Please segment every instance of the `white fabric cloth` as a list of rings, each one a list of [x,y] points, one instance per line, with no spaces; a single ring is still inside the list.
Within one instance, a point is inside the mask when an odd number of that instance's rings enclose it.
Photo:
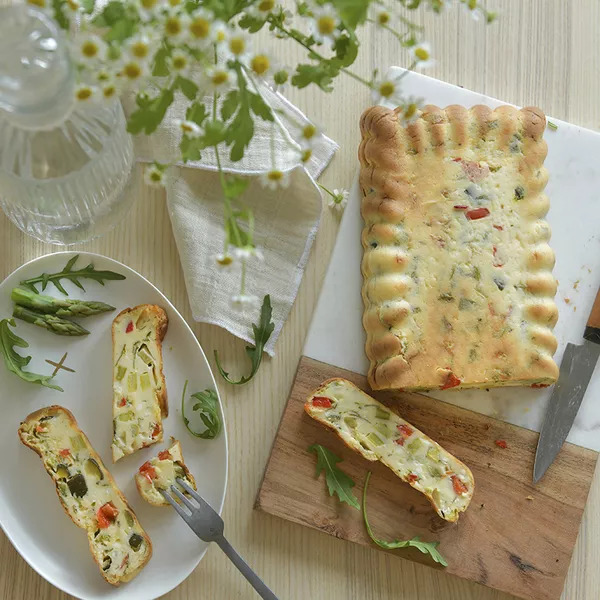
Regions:
[[[249,342],[253,341],[252,322],[257,323],[263,296],[270,293],[275,328],[265,348],[266,352],[273,357],[275,343],[293,304],[319,223],[322,205],[321,193],[314,181],[327,166],[339,146],[323,134],[312,147],[312,156],[305,168],[298,165],[298,148],[288,132],[308,121],[306,117],[280,94],[261,85],[261,94],[274,110],[279,126],[255,118],[255,135],[242,160],[236,163],[229,162],[227,149],[219,150],[224,171],[252,176],[272,168],[272,136],[275,141],[276,168],[289,172],[289,186],[275,191],[265,189],[255,176],[241,198],[255,213],[255,243],[262,252],[264,261],[252,257],[247,262],[246,294],[258,298],[258,304],[240,304],[232,302],[240,287],[239,261],[235,261],[232,267],[226,269],[217,263],[216,256],[222,253],[224,237],[222,193],[213,149],[204,150],[201,161],[181,163],[170,171],[166,184],[169,213],[181,261],[193,316],[196,321],[214,324]],[[150,136],[138,135],[135,139],[137,155],[140,161],[176,162],[179,158],[180,131],[174,121],[184,117],[184,101],[177,98],[159,129]]]

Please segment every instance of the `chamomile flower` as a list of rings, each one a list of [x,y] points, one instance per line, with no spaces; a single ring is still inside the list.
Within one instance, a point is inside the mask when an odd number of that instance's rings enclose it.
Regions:
[[[188,21],[189,40],[193,45],[202,46],[208,45],[213,41],[216,34],[216,29],[217,23],[213,15],[207,10],[203,8],[199,8],[191,13],[189,23]]]
[[[107,101],[112,99],[118,97],[119,91],[117,84],[114,80],[109,80],[102,83],[100,87],[100,94],[103,100]]]
[[[334,7],[330,4],[318,6],[313,10],[313,16],[311,19],[311,32],[314,39],[322,43],[329,42],[334,43],[338,27],[340,24],[340,19]]]
[[[97,92],[97,87],[86,84],[80,84],[75,87],[74,93],[76,101],[81,104],[88,103],[92,102],[96,98]]]
[[[227,252],[215,255],[215,259],[220,268],[229,269],[233,264],[233,257]]]
[[[306,147],[301,150],[300,157],[301,162],[305,164],[306,163],[312,158],[313,151],[310,147]]]
[[[252,5],[245,9],[246,14],[256,19],[260,19],[264,20],[277,8],[277,4],[276,0],[256,0]]]
[[[189,27],[190,17],[178,8],[171,8],[163,14],[163,32],[166,38],[170,41],[179,43],[190,38],[189,31]]]
[[[120,73],[120,76],[126,81],[130,83],[138,83],[146,77],[149,72],[147,63],[131,57],[124,59]]]
[[[262,251],[258,248],[249,245],[242,247],[234,247],[232,250],[233,255],[240,260],[247,260],[253,258],[255,258],[260,261],[263,261],[264,259]]]
[[[311,122],[307,121],[298,127],[297,132],[296,141],[298,141],[303,148],[311,147],[315,141],[320,136],[322,131],[320,127],[315,124]]]
[[[244,294],[240,294],[231,296],[231,302],[234,307],[239,309],[243,309],[245,307],[253,307],[259,305],[259,300],[257,296]]]
[[[248,65],[255,76],[262,79],[268,78],[274,70],[274,61],[270,54],[265,52],[256,52],[251,55],[248,61]]]
[[[76,38],[73,44],[72,48],[76,57],[80,62],[89,64],[98,62],[106,56],[107,44],[98,36],[94,34],[85,34]]]
[[[250,54],[251,46],[250,36],[245,31],[240,29],[236,29],[230,33],[224,44],[226,58],[233,60],[237,60],[246,63]]]
[[[223,46],[227,41],[231,31],[226,24],[220,21],[216,21],[213,25],[213,40],[215,44],[219,46]]]
[[[339,211],[343,211],[348,201],[349,191],[344,189],[339,190],[335,188],[330,194],[328,205],[329,207]]]
[[[195,123],[193,121],[176,119],[175,122],[176,126],[181,130],[182,134],[187,136],[193,138],[199,137],[202,133],[202,129]]]
[[[164,183],[164,171],[161,167],[156,164],[152,164],[144,169],[144,180],[147,185],[154,187],[163,187]]]
[[[279,188],[287,188],[289,184],[289,173],[275,168],[259,175],[260,183],[266,188],[272,190],[276,190]]]
[[[424,102],[423,98],[412,96],[408,96],[410,97],[404,99],[402,110],[400,116],[404,124],[410,124],[418,118],[419,114],[419,109],[423,106]]]
[[[170,58],[170,64],[173,72],[184,77],[188,75],[191,68],[190,56],[186,53],[180,50],[174,50]]]
[[[206,78],[206,82],[210,90],[221,93],[227,90],[234,85],[237,77],[236,72],[224,66],[215,65],[207,69],[205,76]]]
[[[157,0],[135,0],[134,5],[137,9],[139,15],[142,22],[147,22],[151,20],[157,16],[161,7],[161,3]]]
[[[384,78],[376,81],[372,90],[372,98],[374,103],[379,104],[383,103],[396,106],[402,103],[402,98],[401,81],[402,75],[400,74],[394,77]]]
[[[148,61],[152,58],[154,49],[154,38],[148,32],[143,31],[128,39],[126,43],[126,47],[130,55],[135,59],[141,61]]]
[[[435,64],[435,60],[431,56],[431,45],[425,42],[414,45],[411,49],[411,54],[413,59],[416,64],[416,69],[425,69],[430,67]]]
[[[378,26],[383,28],[389,26],[391,19],[391,15],[382,5],[377,5],[373,16],[373,20]]]

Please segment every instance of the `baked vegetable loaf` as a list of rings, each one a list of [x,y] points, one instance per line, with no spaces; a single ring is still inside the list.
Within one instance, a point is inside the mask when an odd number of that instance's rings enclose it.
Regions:
[[[423,433],[345,379],[338,378],[325,381],[308,399],[304,406],[306,412],[314,419],[335,431],[348,446],[370,461],[380,461],[388,467],[400,478],[425,495],[441,518],[451,522],[457,521],[460,513],[467,509],[474,491],[474,478],[468,467]]]
[[[363,323],[367,334],[366,351],[371,363],[368,376],[372,389],[402,388],[407,390],[554,384],[559,371],[552,358],[557,343],[552,331],[559,315],[553,299],[558,284],[552,274],[554,255],[548,243],[551,231],[544,218],[550,204],[543,192],[548,176],[543,164],[548,149],[542,138],[547,121],[539,108],[488,107],[426,106],[415,121],[405,126],[398,111],[373,106],[361,118],[362,141],[360,148],[364,256],[362,260],[364,312]]]
[[[166,450],[159,452],[157,456],[146,462],[141,466],[135,476],[135,482],[140,495],[148,502],[156,506],[169,506],[168,502],[163,497],[159,490],[168,490],[172,485],[176,485],[185,494],[185,490],[174,480],[179,478],[185,481],[195,490],[197,489],[195,480],[184,462],[180,442],[172,438],[170,447]]]
[[[114,320],[112,328],[113,350],[113,439],[112,448],[113,462],[141,448],[163,441],[163,432],[162,419],[168,415],[167,393],[163,371],[162,342],[168,328],[168,319],[164,310],[159,306],[146,304],[123,310]]]
[[[135,514],[85,435],[79,428],[71,412],[62,407],[54,405],[36,411],[28,416],[21,424],[18,431],[21,441],[40,456],[46,470],[54,482],[59,499],[65,511],[75,524],[86,531],[92,555],[106,581],[114,585],[129,581],[137,575],[152,556],[152,547],[150,539],[141,526]]]

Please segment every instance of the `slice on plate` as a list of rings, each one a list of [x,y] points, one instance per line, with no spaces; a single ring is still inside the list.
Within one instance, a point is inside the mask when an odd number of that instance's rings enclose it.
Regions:
[[[433,440],[376,400],[345,379],[338,378],[325,381],[306,401],[304,409],[313,419],[334,430],[347,445],[368,460],[381,462],[391,469],[398,477],[425,495],[441,518],[452,522],[457,520],[460,513],[467,509],[474,491],[474,480],[470,469]]]
[[[543,136],[547,120],[539,108],[489,107],[426,106],[408,126],[402,121],[402,112],[378,106],[368,109],[361,118],[362,141],[360,148],[364,256],[362,261],[364,310],[363,323],[367,334],[366,353],[370,360],[369,383],[373,389],[419,389],[478,388],[515,385],[549,385],[555,383],[559,371],[552,357],[558,345],[552,331],[559,315],[553,298],[558,284],[553,276],[554,254],[549,245],[550,229],[545,219],[550,204],[544,190],[549,175],[543,165],[548,150]]]
[[[65,511],[76,525],[86,530],[92,555],[106,581],[114,585],[129,581],[141,571],[152,555],[152,547],[150,539],[141,526],[135,514],[84,433],[80,430],[74,417],[67,409],[55,405],[33,412],[21,424],[18,431],[21,441],[39,455],[47,472],[55,483],[58,496]]]
[[[172,438],[172,444],[169,448],[158,453],[157,457],[153,458],[142,465],[135,476],[136,486],[143,499],[155,506],[169,506],[168,502],[163,497],[159,490],[168,490],[173,484],[186,493],[175,481],[178,477],[187,483],[195,490],[197,489],[195,480],[185,464],[183,458],[180,442]]]
[[[123,310],[114,320],[112,328],[113,350],[113,435],[112,451],[113,462],[142,448],[163,440],[163,432],[162,419],[168,416],[167,393],[163,371],[162,342],[168,328],[168,319],[164,310],[159,306],[146,304]]]

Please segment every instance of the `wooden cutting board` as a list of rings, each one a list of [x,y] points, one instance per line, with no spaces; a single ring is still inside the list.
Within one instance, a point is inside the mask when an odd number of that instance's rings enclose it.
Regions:
[[[258,509],[343,539],[377,548],[367,536],[360,512],[328,495],[323,475],[315,479],[316,457],[306,449],[314,442],[327,446],[344,460],[338,465],[356,481],[355,493],[360,500],[366,473],[372,471],[368,499],[369,521],[376,535],[386,540],[411,538],[416,535],[427,541],[440,540],[439,549],[448,561],[447,573],[531,600],[556,600],[561,595],[598,456],[597,452],[567,443],[537,486],[532,486],[532,472],[538,433],[419,394],[379,392],[373,394],[466,463],[473,471],[476,488],[470,507],[454,525],[439,518],[422,495],[400,480],[385,466],[369,462],[345,446],[336,434],[309,418],[303,411],[304,400],[324,379],[343,376],[368,392],[368,386],[364,376],[302,356],[273,447],[256,503]],[[413,549],[393,551],[397,556],[441,569],[426,556]],[[506,440],[507,449],[499,448],[494,441]]]

